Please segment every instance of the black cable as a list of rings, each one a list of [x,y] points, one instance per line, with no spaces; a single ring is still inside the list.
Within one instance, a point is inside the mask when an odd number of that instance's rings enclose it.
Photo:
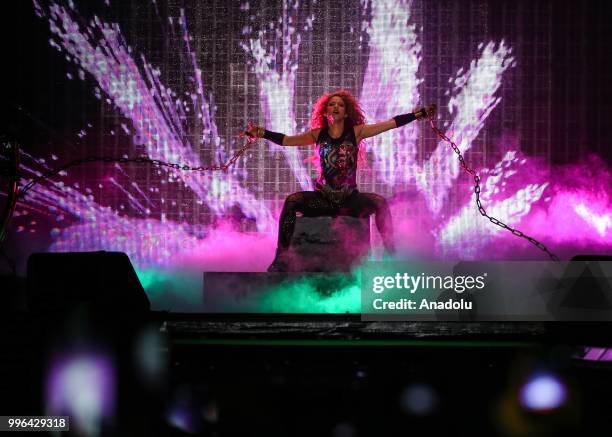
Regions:
[[[6,170],[9,177],[9,183],[7,193],[7,202],[0,218],[0,245],[2,244],[6,236],[7,229],[15,208],[19,194],[19,181],[20,177],[18,169],[20,165],[19,146],[16,141],[2,141],[2,147],[8,149],[11,156],[9,163]]]

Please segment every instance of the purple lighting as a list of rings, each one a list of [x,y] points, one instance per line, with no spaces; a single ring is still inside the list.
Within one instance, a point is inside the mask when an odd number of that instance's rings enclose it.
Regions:
[[[282,0],[277,11],[255,7],[245,0],[234,12],[243,25],[235,29],[235,43],[217,41],[215,50],[237,56],[229,66],[231,87],[215,88],[219,80],[210,81],[210,71],[226,70],[226,65],[211,65],[204,54],[209,37],[196,34],[198,28],[189,5],[159,9],[154,1],[150,8],[161,17],[163,37],[177,58],[161,66],[154,63],[155,53],[143,53],[145,44],[128,43],[126,29],[104,16],[82,17],[77,2],[34,2],[35,13],[49,24],[51,46],[70,63],[72,81],[83,81],[118,120],[109,133],[130,142],[118,155],[144,154],[149,158],[195,166],[224,162],[241,144],[231,137],[245,127],[237,124],[242,117],[288,135],[307,129],[297,121],[307,119],[313,102],[310,89],[348,87],[330,65],[332,57],[308,66],[303,57],[319,55],[320,4]],[[118,250],[126,252],[138,268],[182,268],[184,260],[208,260],[198,269],[263,270],[274,254],[278,206],[289,190],[310,190],[317,170],[303,161],[309,150],[266,143],[255,146],[226,172],[196,173],[153,167],[144,178],[117,165],[112,175],[105,166],[91,186],[75,184],[71,170],[32,189],[19,206],[15,228],[18,233],[35,233],[42,220],[28,220],[27,213],[44,211],[52,223],[50,251]],[[564,168],[523,153],[513,131],[500,137],[486,131],[492,114],[508,104],[503,82],[518,81],[515,69],[522,61],[507,39],[490,40],[483,38],[467,44],[471,57],[458,58],[444,75],[433,99],[439,100],[439,127],[456,142],[466,159],[482,178],[482,201],[489,214],[547,244],[564,259],[583,249],[606,252],[612,247],[612,205],[605,187],[612,184],[609,166],[595,158]],[[429,126],[417,122],[368,139],[367,152],[371,172],[360,177],[360,190],[377,192],[391,200],[397,247],[434,259],[490,259],[541,255],[533,248],[514,250],[527,244],[488,222],[475,210],[472,186],[447,143],[428,143]],[[363,50],[352,90],[359,97],[369,123],[414,110],[432,87],[426,72],[434,67],[425,58],[429,32],[419,2],[403,0],[362,1],[355,3],[358,18],[347,31]],[[24,154],[22,170],[32,178],[63,161],[55,156],[46,159]],[[75,132],[84,148],[98,133],[90,122]],[[241,100],[232,104],[231,118],[216,106],[226,92]],[[238,208],[239,224],[249,220],[248,233],[235,227],[231,215]],[[354,48],[348,44],[333,55],[342,60]],[[106,197],[118,200],[119,206],[103,206]],[[256,256],[245,256],[245,248],[254,248]],[[398,201],[392,196],[410,193]],[[474,146],[484,136],[483,147]]]
[[[388,119],[395,115],[412,111],[419,103],[419,86],[423,80],[416,75],[421,61],[421,45],[418,39],[417,26],[411,22],[411,2],[399,0],[370,1],[362,0],[363,9],[370,7],[372,16],[371,20],[362,24],[369,39],[370,52],[361,93],[361,102],[369,122]],[[413,179],[416,154],[416,145],[420,126],[415,123],[398,130],[393,130],[369,140],[369,149],[374,155],[374,165],[385,184],[399,187]]]
[[[544,412],[556,409],[565,403],[567,396],[567,391],[565,385],[556,377],[550,374],[543,374],[532,377],[522,388],[519,395],[521,404],[526,409],[537,412]]]
[[[180,163],[196,167],[202,164],[196,150],[187,137],[184,121],[186,112],[195,111],[203,127],[202,142],[209,141],[220,147],[221,142],[214,119],[214,110],[204,95],[200,69],[192,63],[192,74],[197,86],[188,99],[181,100],[176,93],[160,81],[161,72],[147,61],[143,55],[137,56],[126,42],[117,23],[107,23],[95,16],[86,27],[79,24],[80,17],[74,7],[67,8],[51,2],[47,12],[35,2],[37,11],[48,18],[51,31],[54,36],[50,43],[66,55],[67,59],[89,74],[97,83],[96,94],[103,92],[121,114],[132,122],[134,133],[143,144],[150,158]],[[182,181],[198,195],[215,213],[220,214],[238,202],[247,216],[254,217],[260,230],[272,227],[273,221],[268,210],[254,199],[253,195],[240,184],[239,175],[234,174],[173,172],[171,176]],[[189,44],[190,37],[187,31],[183,12],[180,19],[184,49],[191,60],[196,62]]]
[[[115,411],[115,390],[116,386],[114,365],[108,356],[98,353],[89,353],[82,352],[62,355],[54,359],[47,374],[46,395],[46,410],[48,415],[68,415],[71,419],[71,424],[85,436],[98,436],[104,422],[113,419]]]
[[[265,31],[261,30],[257,33],[257,37],[251,37],[242,47],[254,60],[253,68],[260,85],[259,93],[261,109],[265,116],[265,124],[271,130],[279,132],[295,132],[297,127],[295,112],[295,89],[296,73],[298,66],[298,54],[301,43],[301,34],[297,29],[297,20],[296,11],[300,5],[299,1],[284,0],[282,6],[282,19],[277,23],[269,23]],[[312,180],[307,170],[304,166],[298,150],[292,147],[281,147],[269,142],[269,146],[274,150],[282,153],[285,157],[302,190],[311,190],[313,186]],[[310,31],[314,17],[310,16],[307,21],[303,29],[305,33]],[[251,28],[243,29],[243,34],[249,34]],[[282,59],[278,66],[276,61],[277,57]],[[248,2],[242,5],[248,9]]]

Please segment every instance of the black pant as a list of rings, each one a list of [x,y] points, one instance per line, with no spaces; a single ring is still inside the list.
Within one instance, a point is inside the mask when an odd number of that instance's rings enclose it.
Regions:
[[[293,193],[286,198],[280,218],[278,242],[276,260],[288,249],[295,227],[297,211],[307,217],[326,216],[337,216],[342,215],[356,217],[367,217],[372,214],[376,214],[376,222],[377,228],[382,237],[385,248],[390,253],[394,253],[392,220],[389,207],[384,197],[373,193],[362,193],[355,190],[342,201],[338,203],[331,200],[320,191],[305,191]]]

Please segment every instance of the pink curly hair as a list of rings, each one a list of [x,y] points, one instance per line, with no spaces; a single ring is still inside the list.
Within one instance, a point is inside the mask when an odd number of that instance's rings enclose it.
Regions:
[[[355,125],[365,124],[365,116],[362,108],[357,99],[348,90],[340,89],[320,96],[314,105],[310,125],[312,129],[323,128],[328,127],[327,115],[327,105],[330,99],[335,96],[340,97],[344,102],[348,119]],[[365,141],[361,139],[358,149],[358,166],[363,167],[367,165],[365,150]],[[314,163],[319,169],[320,174],[322,171],[319,160],[318,146],[314,154],[305,160]]]
[[[327,116],[326,118],[327,109],[327,105],[330,99],[335,96],[339,97],[344,101],[347,115],[354,125],[365,124],[365,116],[361,107],[357,100],[349,91],[341,89],[321,96],[314,105],[311,120],[311,128],[321,128],[328,127]]]

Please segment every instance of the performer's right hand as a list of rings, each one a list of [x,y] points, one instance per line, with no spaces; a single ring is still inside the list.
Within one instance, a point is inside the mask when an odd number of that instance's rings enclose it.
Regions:
[[[244,131],[243,135],[252,138],[259,138],[263,137],[263,136],[265,129],[262,127],[254,125],[253,124],[249,122],[247,127]]]

